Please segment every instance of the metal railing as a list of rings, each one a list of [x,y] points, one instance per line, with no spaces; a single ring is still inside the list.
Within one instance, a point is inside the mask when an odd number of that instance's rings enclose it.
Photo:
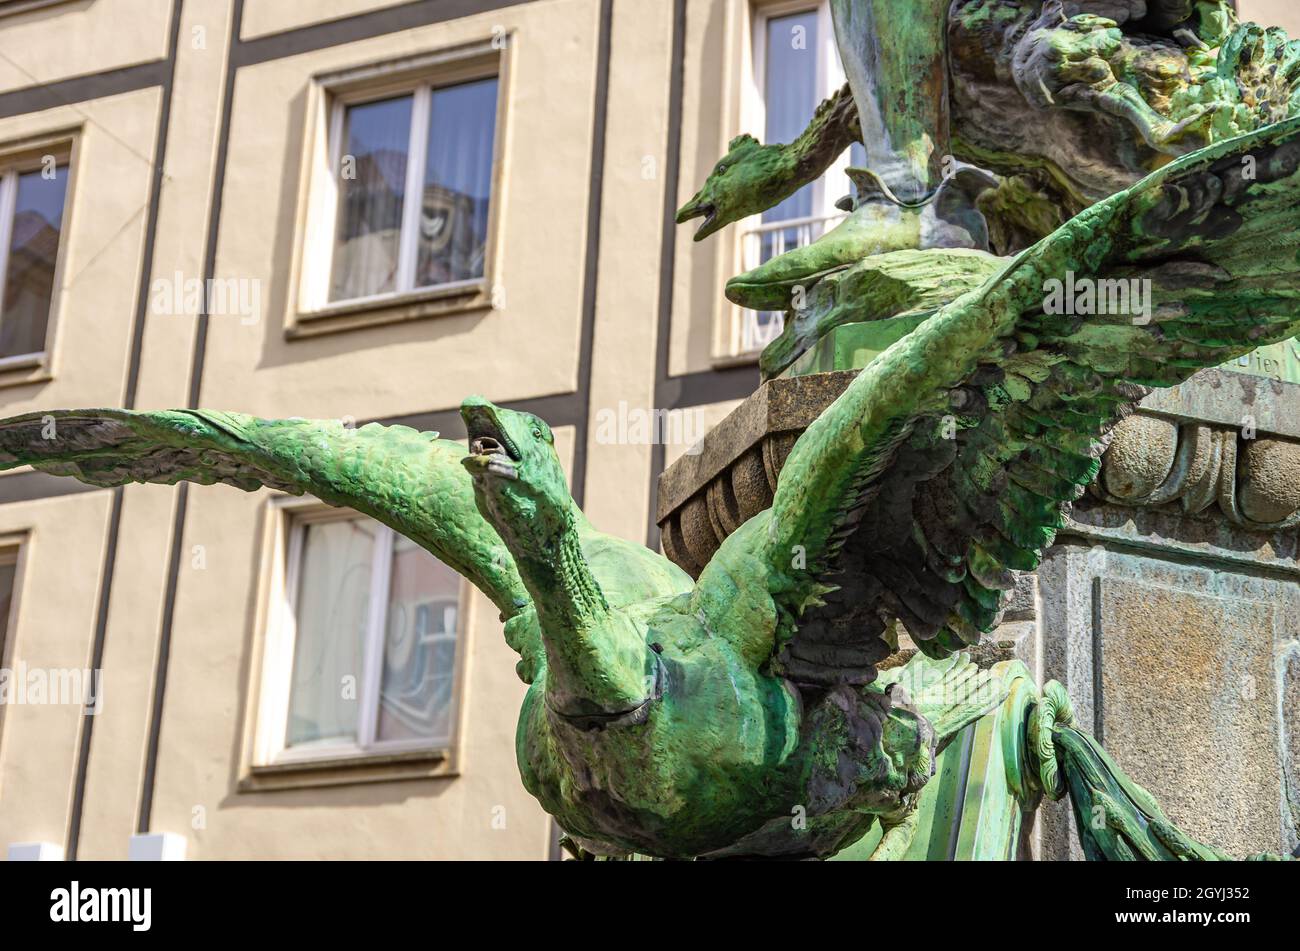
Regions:
[[[828,216],[811,216],[764,223],[742,234],[742,267],[748,271],[786,252],[812,243],[847,216],[841,214]],[[739,353],[744,354],[761,350],[782,332],[784,315],[777,311],[757,311],[742,309],[739,313]]]

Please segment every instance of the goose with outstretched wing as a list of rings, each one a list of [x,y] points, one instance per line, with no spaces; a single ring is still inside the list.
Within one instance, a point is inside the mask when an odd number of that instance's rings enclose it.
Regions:
[[[477,512],[471,485],[459,463],[466,452],[461,444],[403,426],[366,425],[355,429],[338,420],[267,420],[236,413],[196,410],[153,412],[100,409],[33,413],[0,422],[0,469],[26,464],[53,474],[70,476],[94,486],[111,487],[133,482],[173,484],[183,481],[205,484],[222,483],[250,491],[265,487],[296,495],[309,493],[326,502],[370,515],[434,553],[480,588],[507,617],[514,615],[528,600],[509,553],[495,531]]]
[[[841,398],[808,428],[785,464],[772,509],[767,561],[789,581],[789,593],[776,595],[798,618],[781,642],[778,667],[795,679],[825,684],[869,681],[873,661],[860,636],[898,618],[921,649],[937,657],[972,643],[995,623],[1016,571],[1033,570],[1063,522],[1066,504],[1078,498],[1097,473],[1109,432],[1154,387],[1168,387],[1258,347],[1294,336],[1300,312],[1300,216],[1296,212],[1297,170],[1300,166],[1300,120],[1290,120],[1261,132],[1202,150],[1087,210],[1016,259],[979,289],[954,301],[863,370]],[[807,567],[789,571],[792,550]]]
[[[28,416],[0,423],[0,465],[25,464],[99,484],[186,479],[307,492],[387,521],[473,580],[501,607],[529,687],[520,720],[516,750],[524,783],[581,847],[598,853],[639,852],[662,856],[826,856],[857,840],[879,819],[890,856],[945,741],[1000,700],[997,686],[959,652],[995,624],[1015,572],[1035,568],[1073,501],[1093,477],[1110,431],[1153,386],[1164,386],[1300,331],[1300,126],[1298,119],[1193,153],[1082,213],[977,288],[944,306],[868,365],[797,441],[781,473],[773,505],[731,534],[695,582],[659,555],[594,530],[570,496],[546,423],[473,397],[462,406],[470,450],[408,430],[252,419],[225,414],[88,412]],[[930,657],[880,674],[894,620]],[[1062,295],[1091,285],[1093,298]]]

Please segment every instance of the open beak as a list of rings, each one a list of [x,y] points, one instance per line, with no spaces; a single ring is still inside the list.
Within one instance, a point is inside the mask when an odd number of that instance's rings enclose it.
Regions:
[[[471,457],[479,461],[480,465],[487,471],[499,476],[513,480],[518,478],[518,472],[513,460],[498,441],[490,436],[480,436],[473,440],[470,447]]]
[[[675,220],[679,225],[696,218],[704,219],[694,235],[694,241],[700,241],[717,231],[721,226],[717,219],[717,206],[713,203],[704,201],[701,194],[697,194],[692,200],[685,205],[677,212]]]
[[[467,468],[487,472],[505,479],[514,480],[518,478],[517,464],[520,460],[520,453],[500,426],[490,406],[475,406],[464,412],[468,433],[470,454],[464,461]]]

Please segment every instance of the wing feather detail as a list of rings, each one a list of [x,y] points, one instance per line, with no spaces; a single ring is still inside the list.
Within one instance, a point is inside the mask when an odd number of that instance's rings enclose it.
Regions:
[[[1290,120],[1189,155],[1082,213],[1009,263],[1002,273],[948,305],[873,361],[795,444],[781,473],[767,532],[770,587],[784,618],[772,664],[795,680],[816,685],[870,682],[877,674],[852,639],[882,641],[891,622],[900,620],[922,651],[940,657],[973,644],[999,621],[1004,592],[1012,590],[1016,572],[1036,569],[1074,502],[1096,476],[1110,432],[1153,387],[1168,387],[1300,330],[1300,120]],[[1056,281],[1094,293],[1092,312],[1055,304]],[[855,597],[809,598],[830,581]],[[1121,293],[1129,294],[1128,308],[1095,305]],[[806,552],[803,570],[792,569],[789,551]],[[839,653],[823,650],[833,633]]]
[[[0,421],[0,470],[24,465],[98,486],[117,486],[132,482],[174,484],[183,481],[204,484],[224,483],[250,492],[264,487],[296,495],[310,494],[331,505],[350,508],[375,518],[413,540],[475,584],[509,617],[530,601],[512,559],[496,531],[478,512],[470,477],[461,464],[466,449],[457,443],[406,427],[370,424],[353,430],[334,420],[267,420],[241,414],[209,411],[135,412],[110,408],[29,414]]]

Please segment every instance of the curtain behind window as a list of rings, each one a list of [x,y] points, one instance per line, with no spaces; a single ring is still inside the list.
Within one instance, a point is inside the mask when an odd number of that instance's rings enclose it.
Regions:
[[[310,524],[305,527],[296,606],[297,623],[286,747],[357,738],[359,696],[363,671],[363,646],[367,628],[374,549],[379,526],[367,519]]]
[[[419,225],[416,286],[428,286],[483,277],[496,117],[497,79],[493,78],[432,90],[421,221]]]
[[[376,738],[381,741],[421,738],[436,742],[449,742],[452,730],[456,644],[459,622],[459,575],[408,539],[397,535],[395,539],[387,608],[387,624]]]
[[[339,210],[330,294],[330,300],[345,300],[394,291],[396,286],[413,96],[409,95],[347,107],[345,115],[344,147],[339,175]]]
[[[18,175],[16,203],[4,282],[3,300],[0,304],[0,358],[44,351],[67,185],[67,167],[62,166],[55,169],[52,177],[46,178],[40,170]]]

